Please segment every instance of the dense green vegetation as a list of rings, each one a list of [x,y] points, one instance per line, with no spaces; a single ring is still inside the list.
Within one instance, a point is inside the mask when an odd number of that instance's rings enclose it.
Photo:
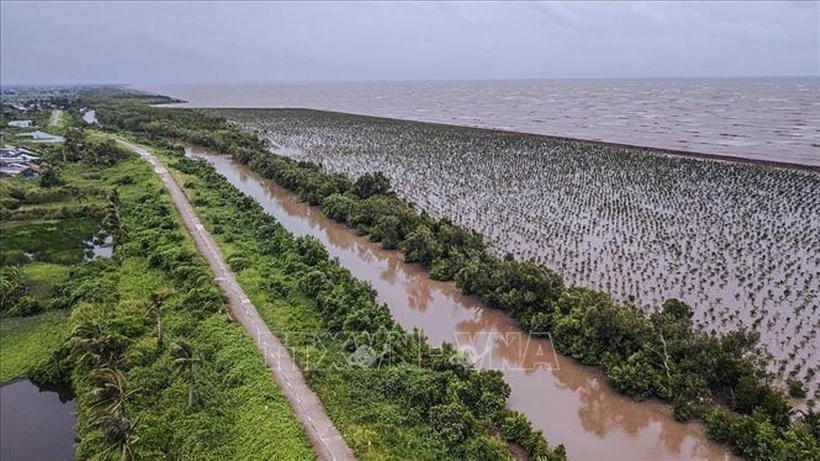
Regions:
[[[112,447],[121,452],[132,442],[135,457],[166,457],[172,459],[212,458],[309,459],[313,456],[306,438],[252,342],[238,325],[229,322],[221,296],[210,279],[210,273],[183,230],[163,189],[148,165],[136,160],[128,173],[134,183],[118,187],[122,223],[128,235],[117,245],[113,262],[83,266],[62,289],[63,295],[76,305],[72,314],[71,356],[77,359],[72,375],[78,397],[79,457]],[[98,402],[97,395],[115,385],[113,400]],[[110,432],[111,424],[132,431]],[[112,180],[122,184],[123,173]],[[116,399],[124,399],[124,405],[115,406]]]
[[[100,188],[83,185],[89,172],[80,165],[69,165],[65,174],[72,184],[45,188],[40,186],[38,179],[4,178],[0,183],[0,274],[0,384],[34,374],[68,338],[67,311],[58,309],[66,306],[58,304],[56,288],[65,281],[71,269],[94,256],[92,249],[95,237],[103,238],[99,206]],[[49,146],[42,149],[44,161],[50,161],[58,148]]]
[[[359,457],[371,459],[505,459],[509,457],[504,441],[520,445],[533,457],[562,459],[563,449],[552,453],[540,433],[534,431],[526,418],[505,408],[510,389],[497,371],[480,371],[466,365],[451,347],[431,348],[417,333],[407,334],[392,319],[386,306],[377,304],[372,287],[357,280],[330,258],[320,243],[310,238],[295,238],[256,203],[236,189],[208,165],[181,158],[175,166],[186,175],[181,178],[199,214],[221,244],[241,283],[264,319],[285,340],[334,421]]]
[[[223,246],[229,262],[266,322],[285,339],[328,412],[358,456],[367,458],[470,459],[507,459],[510,455],[504,442],[517,444],[533,458],[564,459],[563,446],[551,451],[540,432],[534,430],[527,419],[505,407],[510,390],[498,372],[479,371],[468,365],[449,345],[442,349],[431,348],[417,333],[408,334],[394,323],[386,306],[379,305],[370,286],[356,280],[329,257],[323,247],[315,240],[295,238],[255,203],[224,180],[218,173],[203,165],[180,158],[178,168],[203,179],[192,202]],[[360,181],[358,191],[365,196],[386,192],[389,185],[384,177],[376,174]],[[378,356],[378,366],[366,367],[351,362],[351,353],[356,358]],[[230,128],[224,131],[228,144],[245,135]],[[166,147],[166,154],[178,156],[178,151],[162,140],[154,140],[158,147]],[[312,367],[306,357],[322,356],[322,366]],[[194,183],[187,179],[181,182],[190,189]]]
[[[63,344],[68,336],[67,316],[66,312],[56,311],[28,317],[3,318],[0,323],[0,385],[4,385],[10,381],[30,374],[39,365],[49,359],[53,351]]]
[[[70,385],[77,396],[77,454],[78,459],[314,459],[314,454],[306,437],[251,339],[227,316],[224,302],[155,174],[147,163],[99,138],[79,136],[89,141],[77,148],[80,156],[56,148],[46,160],[61,171],[60,185],[43,187],[34,180],[3,180],[3,210],[15,218],[3,222],[2,310],[2,381],[26,375],[41,384]],[[112,237],[113,257],[88,260],[84,241],[95,236],[99,228]],[[20,302],[57,310],[31,317],[7,317],[21,313]],[[59,219],[63,210],[81,203],[95,212]],[[34,254],[14,266],[10,262],[21,250]],[[43,212],[32,220],[21,212],[41,208]]]
[[[353,181],[339,174],[328,174],[319,166],[270,154],[259,139],[220,119],[189,110],[160,110],[126,102],[112,101],[97,108],[101,123],[159,138],[179,138],[225,152],[321,208],[334,219],[343,222],[387,247],[403,250],[407,261],[423,264],[437,280],[454,280],[465,293],[478,295],[491,306],[506,311],[519,320],[524,329],[535,334],[551,334],[557,350],[586,364],[601,366],[613,387],[639,400],[655,396],[672,404],[677,419],[702,418],[712,439],[730,444],[735,452],[750,459],[810,459],[820,457],[820,419],[815,411],[794,412],[785,393],[774,385],[756,355],[757,334],[741,330],[722,335],[702,332],[692,326],[692,308],[677,300],[667,300],[649,316],[613,301],[607,293],[575,287],[566,289],[561,277],[538,263],[491,256],[479,234],[418,212],[412,205],[393,195],[379,176],[365,176]],[[351,324],[367,329],[380,326],[375,311],[363,316],[349,311],[351,303],[338,303],[331,282],[342,283],[332,263],[326,271],[314,253],[326,256],[316,244],[301,240],[278,247],[283,238],[276,226],[244,225],[246,232],[255,232],[260,254],[289,254],[300,284],[317,299],[317,308],[330,328],[352,315]],[[249,217],[236,216],[227,222],[254,219],[254,202],[226,188],[221,192]],[[268,282],[268,291],[284,297],[291,292],[279,282]],[[183,162],[186,171],[209,176],[209,182],[218,182],[215,174]],[[215,231],[225,225],[216,218]],[[245,250],[242,259],[258,252]],[[219,210],[231,209],[224,202]]]
[[[0,185],[0,235],[0,264],[0,316],[33,315],[53,308],[53,288],[65,278],[70,268],[94,256],[93,247],[97,244],[102,244],[105,238],[104,225],[100,222],[103,212],[100,200],[102,189],[81,184],[89,173],[82,165],[69,165],[64,174],[73,184],[42,187],[37,179],[15,178],[4,178]],[[52,149],[44,152],[43,161],[52,161],[54,153]]]
[[[0,233],[0,262],[4,266],[0,275],[2,282],[0,293],[0,315],[29,315],[52,309],[53,286],[63,280],[70,268],[96,256],[95,249],[110,254],[110,248],[105,248],[108,235],[115,231],[107,203],[110,189],[100,183],[99,163],[92,161],[94,157],[78,156],[65,163],[62,148],[52,146],[41,153],[44,167],[40,179],[4,178],[0,185]],[[125,152],[109,143],[97,142],[98,150],[113,149],[111,156],[121,160],[127,157]]]

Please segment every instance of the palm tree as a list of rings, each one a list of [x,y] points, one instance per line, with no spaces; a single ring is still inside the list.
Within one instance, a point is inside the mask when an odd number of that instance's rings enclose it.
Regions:
[[[106,448],[95,457],[103,460],[119,458],[120,461],[129,461],[137,459],[133,449],[139,440],[139,437],[133,434],[135,423],[130,421],[125,415],[107,414],[100,417],[96,422],[97,427],[102,430],[102,436]]]
[[[72,332],[69,342],[73,353],[79,362],[84,362],[93,367],[112,367],[117,365],[120,359],[115,337],[105,332],[99,324],[95,322],[86,322],[76,326]]]
[[[48,188],[61,185],[63,182],[60,169],[56,166],[52,164],[48,163],[44,163],[41,168],[40,173],[39,185],[44,188]]]
[[[148,311],[149,315],[154,315],[156,319],[157,337],[157,342],[158,348],[161,348],[163,341],[163,316],[162,309],[165,302],[172,294],[171,290],[166,289],[151,294],[149,298]]]
[[[89,375],[89,379],[93,386],[90,392],[91,400],[91,407],[101,413],[102,416],[113,414],[119,414],[125,416],[125,400],[137,390],[128,390],[128,383],[126,377],[119,369],[106,367],[92,370]]]
[[[174,361],[173,364],[177,374],[181,376],[188,386],[188,407],[193,406],[195,399],[195,394],[194,383],[196,367],[198,360],[195,356],[194,349],[188,344],[183,342],[173,343],[170,352]]]
[[[127,379],[121,371],[115,368],[105,367],[92,370],[88,377],[92,387],[89,392],[90,406],[94,414],[90,421],[91,425],[101,430],[106,448],[97,456],[101,459],[118,458],[122,460],[132,460],[136,458],[133,449],[139,438],[132,433],[135,423],[129,420],[126,413],[126,401],[136,390],[129,390]]]
[[[86,143],[87,141],[85,132],[82,128],[69,127],[65,133],[65,141],[63,147],[63,160],[64,164],[67,160],[75,161],[82,157],[86,148]]]
[[[121,222],[120,215],[120,207],[121,203],[116,189],[111,189],[107,195],[107,203],[105,215],[102,224],[113,237],[116,245],[118,245],[125,241],[127,237],[127,233]]]

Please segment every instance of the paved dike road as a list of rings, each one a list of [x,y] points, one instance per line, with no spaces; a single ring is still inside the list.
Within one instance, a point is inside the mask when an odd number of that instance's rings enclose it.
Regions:
[[[319,399],[306,383],[300,370],[278,338],[272,334],[236,280],[235,276],[226,263],[222,254],[209,232],[204,228],[184,193],[160,160],[142,146],[119,140],[117,141],[134,151],[151,164],[163,183],[180,215],[200,254],[206,259],[217,283],[227,298],[231,315],[239,323],[254,340],[280,388],[288,400],[297,418],[304,428],[312,444],[315,453],[320,460],[351,460],[355,457],[338,430],[327,415]]]

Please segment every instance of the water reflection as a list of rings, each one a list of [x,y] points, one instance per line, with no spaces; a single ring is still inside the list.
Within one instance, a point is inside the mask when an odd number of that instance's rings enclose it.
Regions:
[[[74,434],[73,427],[75,423],[73,396],[63,390],[49,390],[39,388],[29,381],[18,381],[13,383],[0,387],[0,459],[9,461],[18,460],[42,460],[57,461],[74,459]]]
[[[98,257],[105,258],[111,258],[113,254],[113,237],[102,230],[90,239],[83,242],[83,243],[86,248],[84,257],[85,261],[90,261]]]
[[[725,448],[706,440],[699,425],[677,423],[672,419],[668,408],[656,402],[635,402],[612,391],[606,384],[598,371],[580,365],[571,359],[556,355],[549,341],[524,334],[513,320],[502,312],[484,307],[477,298],[461,294],[454,284],[430,280],[420,266],[404,264],[400,253],[386,250],[322,215],[319,210],[299,201],[297,197],[228,158],[202,149],[189,147],[187,152],[207,159],[235,186],[253,198],[295,235],[312,235],[323,243],[332,257],[336,257],[356,277],[370,282],[379,294],[379,301],[387,304],[395,320],[408,330],[418,328],[424,331],[433,345],[449,342],[468,348],[480,367],[500,369],[511,388],[510,407],[526,414],[537,428],[542,429],[551,443],[564,443],[572,459],[722,459],[732,457]]]

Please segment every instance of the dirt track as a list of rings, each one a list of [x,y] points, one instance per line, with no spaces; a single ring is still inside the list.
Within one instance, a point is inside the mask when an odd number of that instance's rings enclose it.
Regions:
[[[275,380],[287,398],[297,418],[303,426],[313,446],[314,451],[319,460],[344,460],[355,459],[354,455],[326,413],[319,399],[306,383],[302,374],[287,350],[268,328],[238,283],[213,238],[201,223],[184,193],[164,166],[157,158],[141,146],[119,140],[119,142],[134,151],[151,164],[162,181],[181,217],[199,252],[209,264],[215,280],[227,298],[232,317],[243,326],[246,331],[253,339],[262,354]]]
[[[58,125],[60,118],[62,114],[62,110],[57,109],[53,109],[51,113],[50,121],[49,122],[49,126],[54,126]]]

